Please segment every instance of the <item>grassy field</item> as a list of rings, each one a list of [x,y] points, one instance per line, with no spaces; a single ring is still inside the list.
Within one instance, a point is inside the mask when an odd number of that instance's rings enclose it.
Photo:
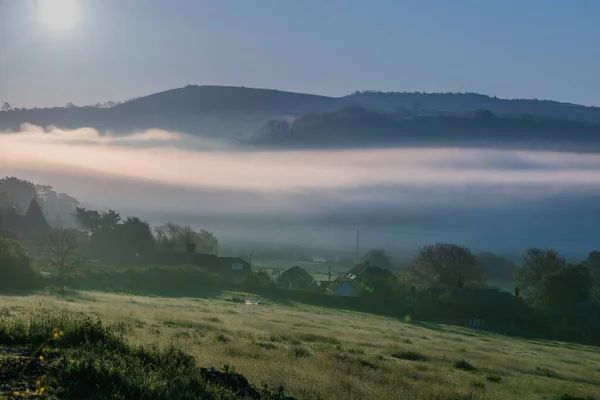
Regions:
[[[161,349],[173,345],[196,359],[201,366],[222,368],[226,364],[245,376],[255,386],[285,387],[286,394],[302,399],[431,399],[448,400],[471,399],[577,399],[600,398],[600,353],[597,348],[556,342],[517,339],[457,327],[404,321],[354,312],[314,307],[292,303],[256,305],[237,304],[227,301],[235,294],[227,293],[215,298],[148,297],[91,292],[78,292],[62,296],[43,294],[20,296],[0,296],[0,322],[21,319],[29,320],[30,316],[59,312],[97,316],[117,330],[131,344],[156,345]]]

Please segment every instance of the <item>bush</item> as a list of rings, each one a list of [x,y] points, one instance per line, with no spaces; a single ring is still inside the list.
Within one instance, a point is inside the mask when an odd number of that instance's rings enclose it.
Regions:
[[[270,274],[263,270],[255,272],[244,280],[244,286],[250,288],[266,288],[275,289],[276,285]]]
[[[455,367],[466,371],[476,371],[477,369],[472,364],[465,360],[460,360],[455,363]]]
[[[0,289],[22,289],[35,287],[38,282],[39,277],[32,267],[32,260],[26,252],[24,246],[18,241],[13,239],[0,237],[0,275],[2,279],[0,279]]]
[[[172,294],[180,294],[184,293],[191,294],[204,289],[219,289],[225,287],[225,283],[219,276],[206,271],[201,268],[193,266],[154,266],[148,267],[114,268],[109,267],[83,268],[78,275],[66,279],[65,285],[84,290],[113,290],[137,293]]]
[[[261,397],[256,396],[258,390],[249,385],[243,376],[227,373],[226,378],[232,377],[235,382],[214,379],[216,373],[198,366],[193,357],[172,346],[163,349],[151,346],[136,346],[125,342],[119,332],[97,319],[86,318],[63,312],[59,313],[41,309],[28,319],[0,320],[0,346],[24,346],[21,366],[14,370],[8,370],[2,383],[12,390],[24,390],[33,386],[31,377],[43,381],[43,390],[52,398],[77,399],[173,399],[185,399],[229,400],[245,398],[280,399],[275,393],[265,391]],[[49,349],[44,351],[43,364],[37,361],[41,342]],[[35,371],[22,367],[35,362],[38,367]],[[246,386],[240,388],[240,382],[244,382]],[[14,352],[16,354],[20,347],[15,347]],[[26,354],[34,354],[33,359]]]

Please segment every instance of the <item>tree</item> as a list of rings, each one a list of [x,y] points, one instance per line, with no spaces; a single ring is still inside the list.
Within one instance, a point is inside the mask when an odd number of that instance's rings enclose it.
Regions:
[[[75,218],[80,227],[85,230],[91,233],[95,231],[100,227],[101,222],[101,217],[99,212],[95,210],[89,210],[84,208],[76,207],[75,212]]]
[[[261,128],[260,132],[261,134],[267,136],[280,133],[290,132],[291,128],[291,125],[289,121],[281,119],[274,119],[269,121]]]
[[[535,301],[540,305],[549,307],[554,309],[561,308],[566,308],[575,303],[587,300],[590,296],[592,288],[592,277],[589,268],[582,264],[578,265],[567,265],[545,276],[541,282]]]
[[[104,228],[115,229],[121,221],[121,217],[119,213],[111,209],[103,212],[99,214],[99,219],[98,223],[100,228]]]
[[[17,211],[22,212],[26,210],[32,199],[37,196],[35,186],[32,182],[12,176],[1,178],[0,181],[0,193],[5,193],[5,195],[10,197],[15,203],[14,205],[17,209]]]
[[[408,271],[412,278],[417,282],[433,285],[441,285],[462,288],[466,283],[475,284],[481,284],[485,283],[485,275],[484,270],[469,248],[457,245],[444,243],[437,243],[434,245],[429,245],[421,247],[418,253],[413,259],[408,267]]]
[[[486,109],[480,109],[475,111],[474,119],[485,120],[490,120],[495,118],[496,117],[490,110]]]
[[[159,248],[164,251],[185,251],[186,245],[191,244],[195,245],[195,251],[201,253],[216,254],[218,251],[218,240],[213,233],[203,230],[196,232],[188,225],[183,226],[172,223],[168,223],[155,229],[156,240]]]
[[[379,267],[381,268],[390,270],[394,268],[394,267],[389,258],[385,249],[371,249],[363,256],[364,260],[369,262],[370,265]]]
[[[584,263],[589,269],[594,279],[594,282],[596,286],[600,287],[600,251],[592,251],[588,256]]]
[[[246,285],[254,287],[275,287],[276,283],[267,271],[263,270],[258,271],[254,272],[249,276],[248,276],[244,282]]]
[[[9,111],[13,108],[12,107],[8,102],[4,102],[0,108],[1,111]]]
[[[545,277],[558,271],[566,266],[566,261],[560,254],[555,251],[550,249],[544,250],[537,248],[531,248],[526,251],[520,266],[515,272],[515,277],[518,285],[525,297],[532,298],[536,296],[542,282]]]
[[[65,279],[79,270],[83,265],[85,261],[83,254],[83,237],[79,232],[65,229],[56,229],[50,233],[44,247],[43,256],[46,266],[57,275],[60,282],[63,283]]]
[[[20,289],[33,286],[35,284],[36,274],[32,266],[32,260],[28,255],[23,245],[17,240],[0,236],[0,289]]]
[[[149,223],[136,217],[128,217],[117,229],[118,237],[123,245],[122,248],[124,252],[123,256],[129,259],[140,257],[143,259],[149,259],[154,253],[156,249],[156,241]]]
[[[100,229],[106,228],[114,230],[121,221],[121,217],[119,213],[111,209],[101,212],[94,210],[76,207],[75,210],[75,218],[79,226],[90,233],[94,233]]]
[[[0,187],[0,213],[7,212],[18,206],[18,204],[11,195],[7,193],[4,189]]]

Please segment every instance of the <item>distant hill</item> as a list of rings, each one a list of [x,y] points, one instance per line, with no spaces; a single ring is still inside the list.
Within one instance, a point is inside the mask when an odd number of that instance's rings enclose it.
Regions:
[[[22,123],[26,122],[42,126],[52,125],[63,128],[93,127],[103,132],[108,130],[125,134],[133,131],[155,128],[177,131],[205,136],[227,136],[255,131],[267,121],[272,118],[290,115],[300,116],[306,113],[334,109],[342,105],[341,100],[328,97],[266,89],[253,89],[240,87],[202,86],[189,85],[185,87],[162,92],[139,98],[107,108],[98,108],[93,106],[79,107],[61,107],[38,109],[23,109],[0,112],[0,130],[17,130]]]
[[[498,116],[488,110],[479,110],[473,113],[457,115],[421,114],[410,111],[385,112],[365,109],[361,107],[347,107],[334,112],[310,114],[295,120],[271,120],[256,134],[247,140],[248,144],[263,147],[285,148],[362,147],[379,147],[413,145],[457,145],[464,146],[473,145],[489,147],[522,148],[534,148],[550,150],[600,151],[600,124],[561,119],[527,116]]]
[[[452,113],[461,113],[470,112],[481,109],[486,109],[498,115],[511,115],[515,116],[528,115],[600,123],[600,107],[591,107],[554,101],[533,99],[503,99],[475,93],[431,93],[409,92],[383,92],[367,91],[365,92],[357,92],[351,95],[344,97],[345,101],[369,109],[375,109],[385,111],[394,111],[401,109],[416,111],[432,111]]]
[[[345,107],[357,107],[388,112],[401,110],[429,114],[463,114],[486,108],[495,114],[520,116],[527,114],[534,116],[549,117],[600,123],[600,108],[548,101],[534,100],[507,100],[478,94],[432,93],[359,92],[339,98],[266,89],[236,87],[188,85],[182,88],[174,89],[135,99],[109,108],[92,106],[78,107],[62,107],[0,111],[0,131],[15,130],[24,122],[42,126],[52,125],[63,128],[93,127],[103,132],[111,130],[117,133],[126,134],[136,130],[155,128],[172,130],[204,136],[221,137],[253,133],[270,120],[285,117],[299,118],[311,113],[327,113]]]

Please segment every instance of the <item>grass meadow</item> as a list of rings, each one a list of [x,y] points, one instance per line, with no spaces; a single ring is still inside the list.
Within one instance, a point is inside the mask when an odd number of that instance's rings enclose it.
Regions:
[[[302,399],[437,399],[441,400],[478,399],[600,399],[600,353],[597,348],[550,341],[518,339],[464,328],[388,318],[355,312],[309,306],[296,303],[267,303],[263,305],[248,305],[229,302],[230,298],[239,293],[224,293],[216,297],[160,297],[81,291],[59,295],[44,293],[21,296],[0,296],[0,327],[13,322],[33,323],[32,315],[81,315],[101,318],[128,343],[165,349],[174,347],[193,357],[200,366],[222,368],[226,365],[245,376],[254,386],[284,387],[287,395]],[[0,355],[4,344],[0,342]]]

